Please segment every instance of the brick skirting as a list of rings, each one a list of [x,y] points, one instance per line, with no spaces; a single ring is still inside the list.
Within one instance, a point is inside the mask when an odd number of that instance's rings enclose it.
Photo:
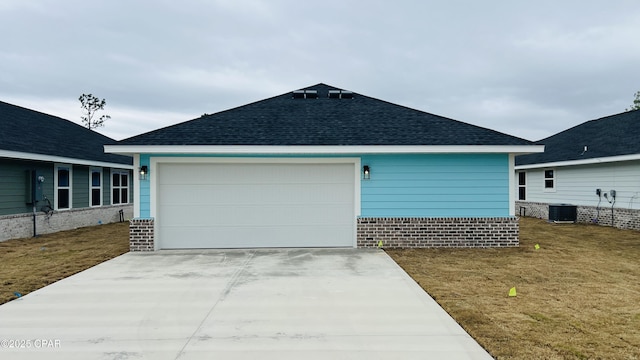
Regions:
[[[130,251],[134,252],[137,251],[154,251],[154,219],[149,219],[135,218],[130,221],[129,233],[130,245]]]
[[[82,208],[77,208],[66,210],[54,211],[48,214],[38,210],[36,217],[36,234],[39,235],[47,234],[84,227],[93,226],[112,223],[120,221],[119,211],[123,211],[124,219],[130,219],[133,215],[133,204],[125,205],[107,205],[98,207]],[[24,214],[4,215],[0,216],[0,241],[19,238],[33,237],[33,213],[22,213]]]
[[[510,247],[519,245],[519,223],[517,217],[502,217],[498,218],[358,218],[357,223],[357,247],[378,247],[379,240],[385,248],[397,248],[452,247]],[[130,221],[130,251],[154,251],[154,219],[143,219],[137,218]]]
[[[627,229],[640,230],[640,210],[632,209],[618,208],[614,207],[612,212],[611,205],[605,202],[600,208],[592,206],[577,205],[577,222],[595,224],[607,226],[612,226],[612,216],[613,218],[613,226],[622,229]],[[548,220],[549,216],[549,203],[516,201],[516,212],[521,212],[520,215]]]
[[[378,247],[379,240],[385,248],[398,248],[453,247],[510,247],[519,245],[519,222],[517,217],[499,217],[495,218],[359,218],[357,222],[357,247]]]

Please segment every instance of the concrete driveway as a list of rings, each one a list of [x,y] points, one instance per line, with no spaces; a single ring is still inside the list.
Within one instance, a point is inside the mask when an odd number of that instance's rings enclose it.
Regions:
[[[129,253],[0,306],[0,358],[9,359],[279,359],[492,359],[489,355],[383,251],[355,249],[283,249],[279,250],[240,250],[164,251],[152,253]]]

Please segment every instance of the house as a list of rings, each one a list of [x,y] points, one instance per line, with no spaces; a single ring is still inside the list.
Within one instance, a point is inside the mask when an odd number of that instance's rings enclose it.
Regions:
[[[135,168],[141,173],[134,181],[134,218],[131,222],[131,249],[135,251],[192,248],[295,247],[339,247],[516,246],[518,242],[518,220],[514,215],[514,154],[543,151],[543,147],[512,136],[394,104],[323,84],[309,87],[143,134],[104,147],[107,152],[133,155]]]
[[[578,222],[599,224],[640,230],[640,111],[630,111],[589,121],[537,142],[545,145],[545,153],[516,156],[516,168],[518,181],[517,200],[516,206],[529,216],[547,219],[549,215],[549,205],[566,204],[575,207],[576,217]]]
[[[114,140],[64,119],[0,101],[0,241],[15,238],[27,237],[85,226],[120,221],[120,209],[124,217],[130,218],[133,212],[132,175],[133,169],[131,156],[104,154],[103,145],[114,143]]]

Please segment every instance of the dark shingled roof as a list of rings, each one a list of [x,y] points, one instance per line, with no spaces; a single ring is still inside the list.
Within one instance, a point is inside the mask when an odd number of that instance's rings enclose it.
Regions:
[[[324,84],[318,84],[301,90],[317,90],[317,98],[295,98],[291,92],[242,106],[164,128],[119,141],[118,145],[329,145],[531,145],[529,141],[495,131],[461,122],[354,93],[352,98],[329,98],[329,90],[341,90]]]
[[[75,159],[132,165],[132,158],[127,156],[104,153],[103,145],[116,143],[116,141],[110,138],[67,120],[0,101],[0,149],[10,151],[71,158]]]
[[[589,121],[539,141],[535,144],[545,145],[544,153],[529,154],[516,157],[516,165],[524,165],[577,160],[635,154],[640,154],[640,110],[636,110]],[[587,152],[583,150],[587,145]]]

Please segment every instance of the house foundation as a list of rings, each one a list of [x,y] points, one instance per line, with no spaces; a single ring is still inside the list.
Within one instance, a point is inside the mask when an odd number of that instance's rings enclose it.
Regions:
[[[640,210],[634,209],[617,208],[609,206],[603,206],[599,207],[591,206],[577,205],[577,223],[595,224],[606,226],[612,226],[621,229],[625,229],[640,230]],[[549,216],[549,203],[516,201],[516,211],[520,211],[520,216],[525,216],[548,220]]]
[[[89,208],[84,208],[72,209],[61,211],[54,211],[48,214],[40,211],[36,215],[36,235],[46,234],[83,227],[112,223],[120,221],[120,209],[124,219],[130,219],[133,214],[133,206],[130,204],[126,205],[113,205]],[[0,216],[0,241],[19,238],[34,237],[33,227],[33,213],[25,213],[24,214],[6,215]]]
[[[357,247],[369,248],[381,246],[387,248],[415,248],[448,247],[514,247],[519,245],[519,219],[515,217],[500,217],[498,218],[358,218],[357,223]],[[147,219],[137,218],[130,221],[130,251],[154,251],[154,219]]]
[[[495,218],[358,218],[357,243],[358,247],[378,247],[381,241],[382,248],[418,248],[441,247],[511,247],[519,245],[519,219],[515,217],[499,217]]]

